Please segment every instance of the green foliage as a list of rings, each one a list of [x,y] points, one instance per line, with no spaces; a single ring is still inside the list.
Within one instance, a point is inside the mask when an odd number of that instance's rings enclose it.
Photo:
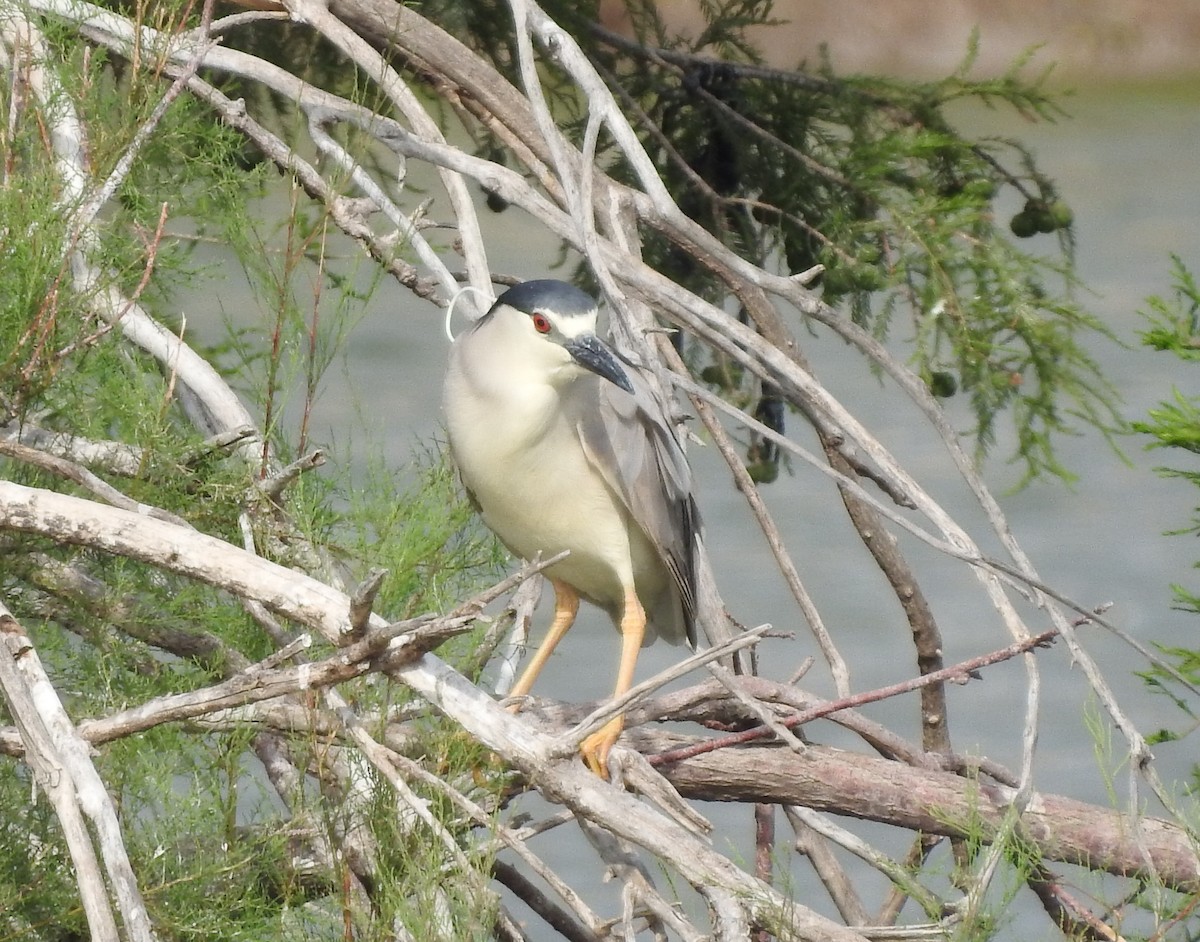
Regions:
[[[0,394],[2,407],[14,414],[36,406],[61,369],[61,350],[83,330],[77,304],[63,290],[67,273],[62,250],[67,238],[64,215],[53,211],[59,190],[51,168],[38,159],[39,143],[26,123],[16,128],[0,131],[0,146],[12,170],[10,185],[0,186],[0,267],[4,272],[4,290],[0,294]],[[7,96],[0,89],[0,101],[8,111]]]
[[[373,794],[375,801],[370,813],[381,854],[381,873],[384,892],[379,895],[382,925],[390,925],[395,919],[410,927],[445,925],[451,938],[484,942],[493,938],[494,908],[484,909],[469,877],[454,866],[437,836],[410,815],[397,811],[394,793],[386,783],[378,782]],[[471,784],[468,775],[488,760],[482,750],[459,737],[445,731],[426,740],[425,762],[465,792],[480,797],[485,790]],[[462,820],[456,808],[444,801],[440,794],[418,789],[436,820],[446,823],[463,846],[469,846],[470,827]],[[485,853],[472,860],[472,873],[489,873],[494,853]]]
[[[1200,290],[1192,273],[1177,256],[1172,256],[1173,294],[1168,297],[1152,296],[1143,315],[1150,326],[1141,334],[1144,345],[1169,353],[1188,363],[1200,363]],[[1146,447],[1174,449],[1181,460],[1200,453],[1200,397],[1187,395],[1175,388],[1171,398],[1150,411],[1146,420],[1131,423],[1132,430],[1152,437]],[[1162,652],[1171,665],[1171,670],[1162,665],[1142,673],[1142,678],[1151,689],[1169,697],[1194,721],[1194,691],[1200,684],[1200,650],[1180,647],[1161,647]],[[1193,586],[1172,585],[1175,606],[1185,611],[1200,614],[1200,590]],[[1194,467],[1161,467],[1155,470],[1165,477],[1180,479],[1200,488],[1200,470]],[[1178,534],[1200,534],[1200,506],[1200,502],[1193,509],[1190,524],[1172,532]],[[1152,739],[1158,743],[1180,738],[1174,731],[1162,729]],[[1191,690],[1185,689],[1181,681],[1191,685]],[[1200,780],[1200,766],[1194,773]]]
[[[1020,827],[1007,829],[1003,838],[1001,863],[990,883],[988,891],[975,911],[957,924],[953,938],[963,940],[983,940],[995,938],[1011,918],[1013,902],[1043,864],[1038,848],[1022,837]],[[947,824],[964,835],[956,849],[944,848],[942,852],[948,872],[945,876],[951,886],[971,885],[973,877],[969,870],[983,866],[998,839],[998,824],[980,815],[973,806],[964,821],[942,816]],[[931,894],[919,883],[913,899],[922,900],[929,918],[937,918],[944,902]]]
[[[1143,313],[1150,325],[1142,334],[1143,342],[1154,349],[1170,353],[1188,363],[1200,362],[1200,291],[1192,274],[1178,257],[1173,257],[1174,292],[1170,298],[1153,297],[1148,300],[1149,310]],[[1200,453],[1200,397],[1187,395],[1175,388],[1171,398],[1150,411],[1147,420],[1131,423],[1134,431],[1153,437],[1147,448],[1170,448],[1194,455]],[[1162,475],[1183,480],[1200,488],[1200,470],[1192,468],[1159,467],[1158,472]],[[1200,595],[1177,586],[1175,590],[1178,603],[1188,610],[1200,612]],[[1180,533],[1200,533],[1200,506],[1196,506],[1190,525],[1175,532]]]
[[[1151,325],[1142,335],[1144,344],[1156,350],[1169,352],[1186,361],[1200,360],[1200,292],[1194,276],[1178,256],[1172,255],[1172,272],[1175,288],[1173,296],[1167,299],[1157,296],[1148,299],[1149,309],[1144,315]]]
[[[350,493],[348,506],[340,516],[349,553],[387,569],[392,575],[381,590],[380,606],[400,617],[447,608],[480,583],[480,575],[491,576],[501,571],[494,539],[483,531],[473,510],[460,497],[455,473],[443,454],[425,454],[415,467],[419,483],[407,492],[397,472],[376,459],[368,465],[365,479]]]
[[[62,841],[52,805],[46,800],[31,804],[29,797],[33,784],[28,771],[14,763],[7,762],[0,766],[0,801],[6,810],[0,829],[0,866],[4,875],[0,880],[0,909],[7,917],[6,929],[23,922],[42,939],[88,939],[88,924],[79,901],[69,854]]]

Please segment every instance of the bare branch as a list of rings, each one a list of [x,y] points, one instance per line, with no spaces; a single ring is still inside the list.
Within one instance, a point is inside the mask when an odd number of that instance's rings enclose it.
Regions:
[[[705,800],[766,800],[884,822],[926,832],[957,837],[977,835],[976,827],[983,827],[988,841],[1006,838],[1004,822],[1011,812],[1014,789],[969,781],[953,774],[913,769],[884,760],[811,745],[803,757],[782,749],[746,748],[703,754],[661,769],[683,796]],[[1139,834],[1135,834],[1133,816],[1057,796],[1041,794],[1022,813],[1023,838],[1033,841],[1044,857],[1122,875],[1159,879],[1185,893],[1200,887],[1200,861],[1185,830],[1160,819],[1141,817],[1137,822]],[[648,740],[639,740],[643,748],[651,748]]]
[[[104,879],[98,867],[84,817],[95,827],[100,858],[126,933],[132,942],[152,942],[156,938],[125,849],[115,806],[90,759],[85,741],[78,736],[43,668],[31,641],[4,605],[0,603],[0,634],[4,642],[0,655],[0,684],[18,727],[30,762],[54,803],[70,845],[90,925],[96,938],[113,942],[119,938]]]

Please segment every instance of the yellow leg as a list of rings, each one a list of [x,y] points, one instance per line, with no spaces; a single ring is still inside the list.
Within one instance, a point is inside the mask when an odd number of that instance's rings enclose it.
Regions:
[[[646,615],[633,587],[628,587],[625,592],[624,608],[619,628],[622,638],[620,665],[613,695],[614,699],[623,695],[631,688],[637,659],[645,635]],[[592,771],[604,778],[608,779],[607,755],[623,730],[625,715],[619,714],[581,743],[580,752],[586,763]]]
[[[559,642],[573,624],[579,607],[580,600],[578,594],[565,583],[551,579],[555,595],[555,612],[554,619],[545,639],[530,661],[525,670],[509,693],[509,697],[522,697],[528,694],[538,675]],[[519,711],[520,707],[519,703],[509,707],[514,712]]]

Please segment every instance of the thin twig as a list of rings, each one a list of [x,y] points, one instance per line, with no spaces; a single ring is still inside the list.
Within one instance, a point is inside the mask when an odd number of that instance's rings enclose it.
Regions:
[[[842,710],[889,698],[919,689],[926,685],[948,681],[963,683],[976,678],[977,671],[1050,644],[1061,634],[1057,629],[1050,629],[1031,638],[965,661],[939,671],[870,691],[831,701],[779,720],[780,724],[789,729]],[[650,757],[651,764],[658,765],[680,761],[693,756],[769,737],[772,731],[766,727],[756,727],[743,732]]]

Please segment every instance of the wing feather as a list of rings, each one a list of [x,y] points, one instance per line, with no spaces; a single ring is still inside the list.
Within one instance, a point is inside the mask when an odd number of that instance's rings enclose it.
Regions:
[[[606,380],[588,377],[579,382],[594,383],[594,394],[579,398],[593,402],[596,408],[583,409],[575,419],[581,442],[591,462],[628,509],[671,575],[681,603],[685,631],[690,645],[696,646],[696,543],[701,523],[693,496],[691,470],[662,404],[635,367],[625,364],[634,389],[633,396]]]

